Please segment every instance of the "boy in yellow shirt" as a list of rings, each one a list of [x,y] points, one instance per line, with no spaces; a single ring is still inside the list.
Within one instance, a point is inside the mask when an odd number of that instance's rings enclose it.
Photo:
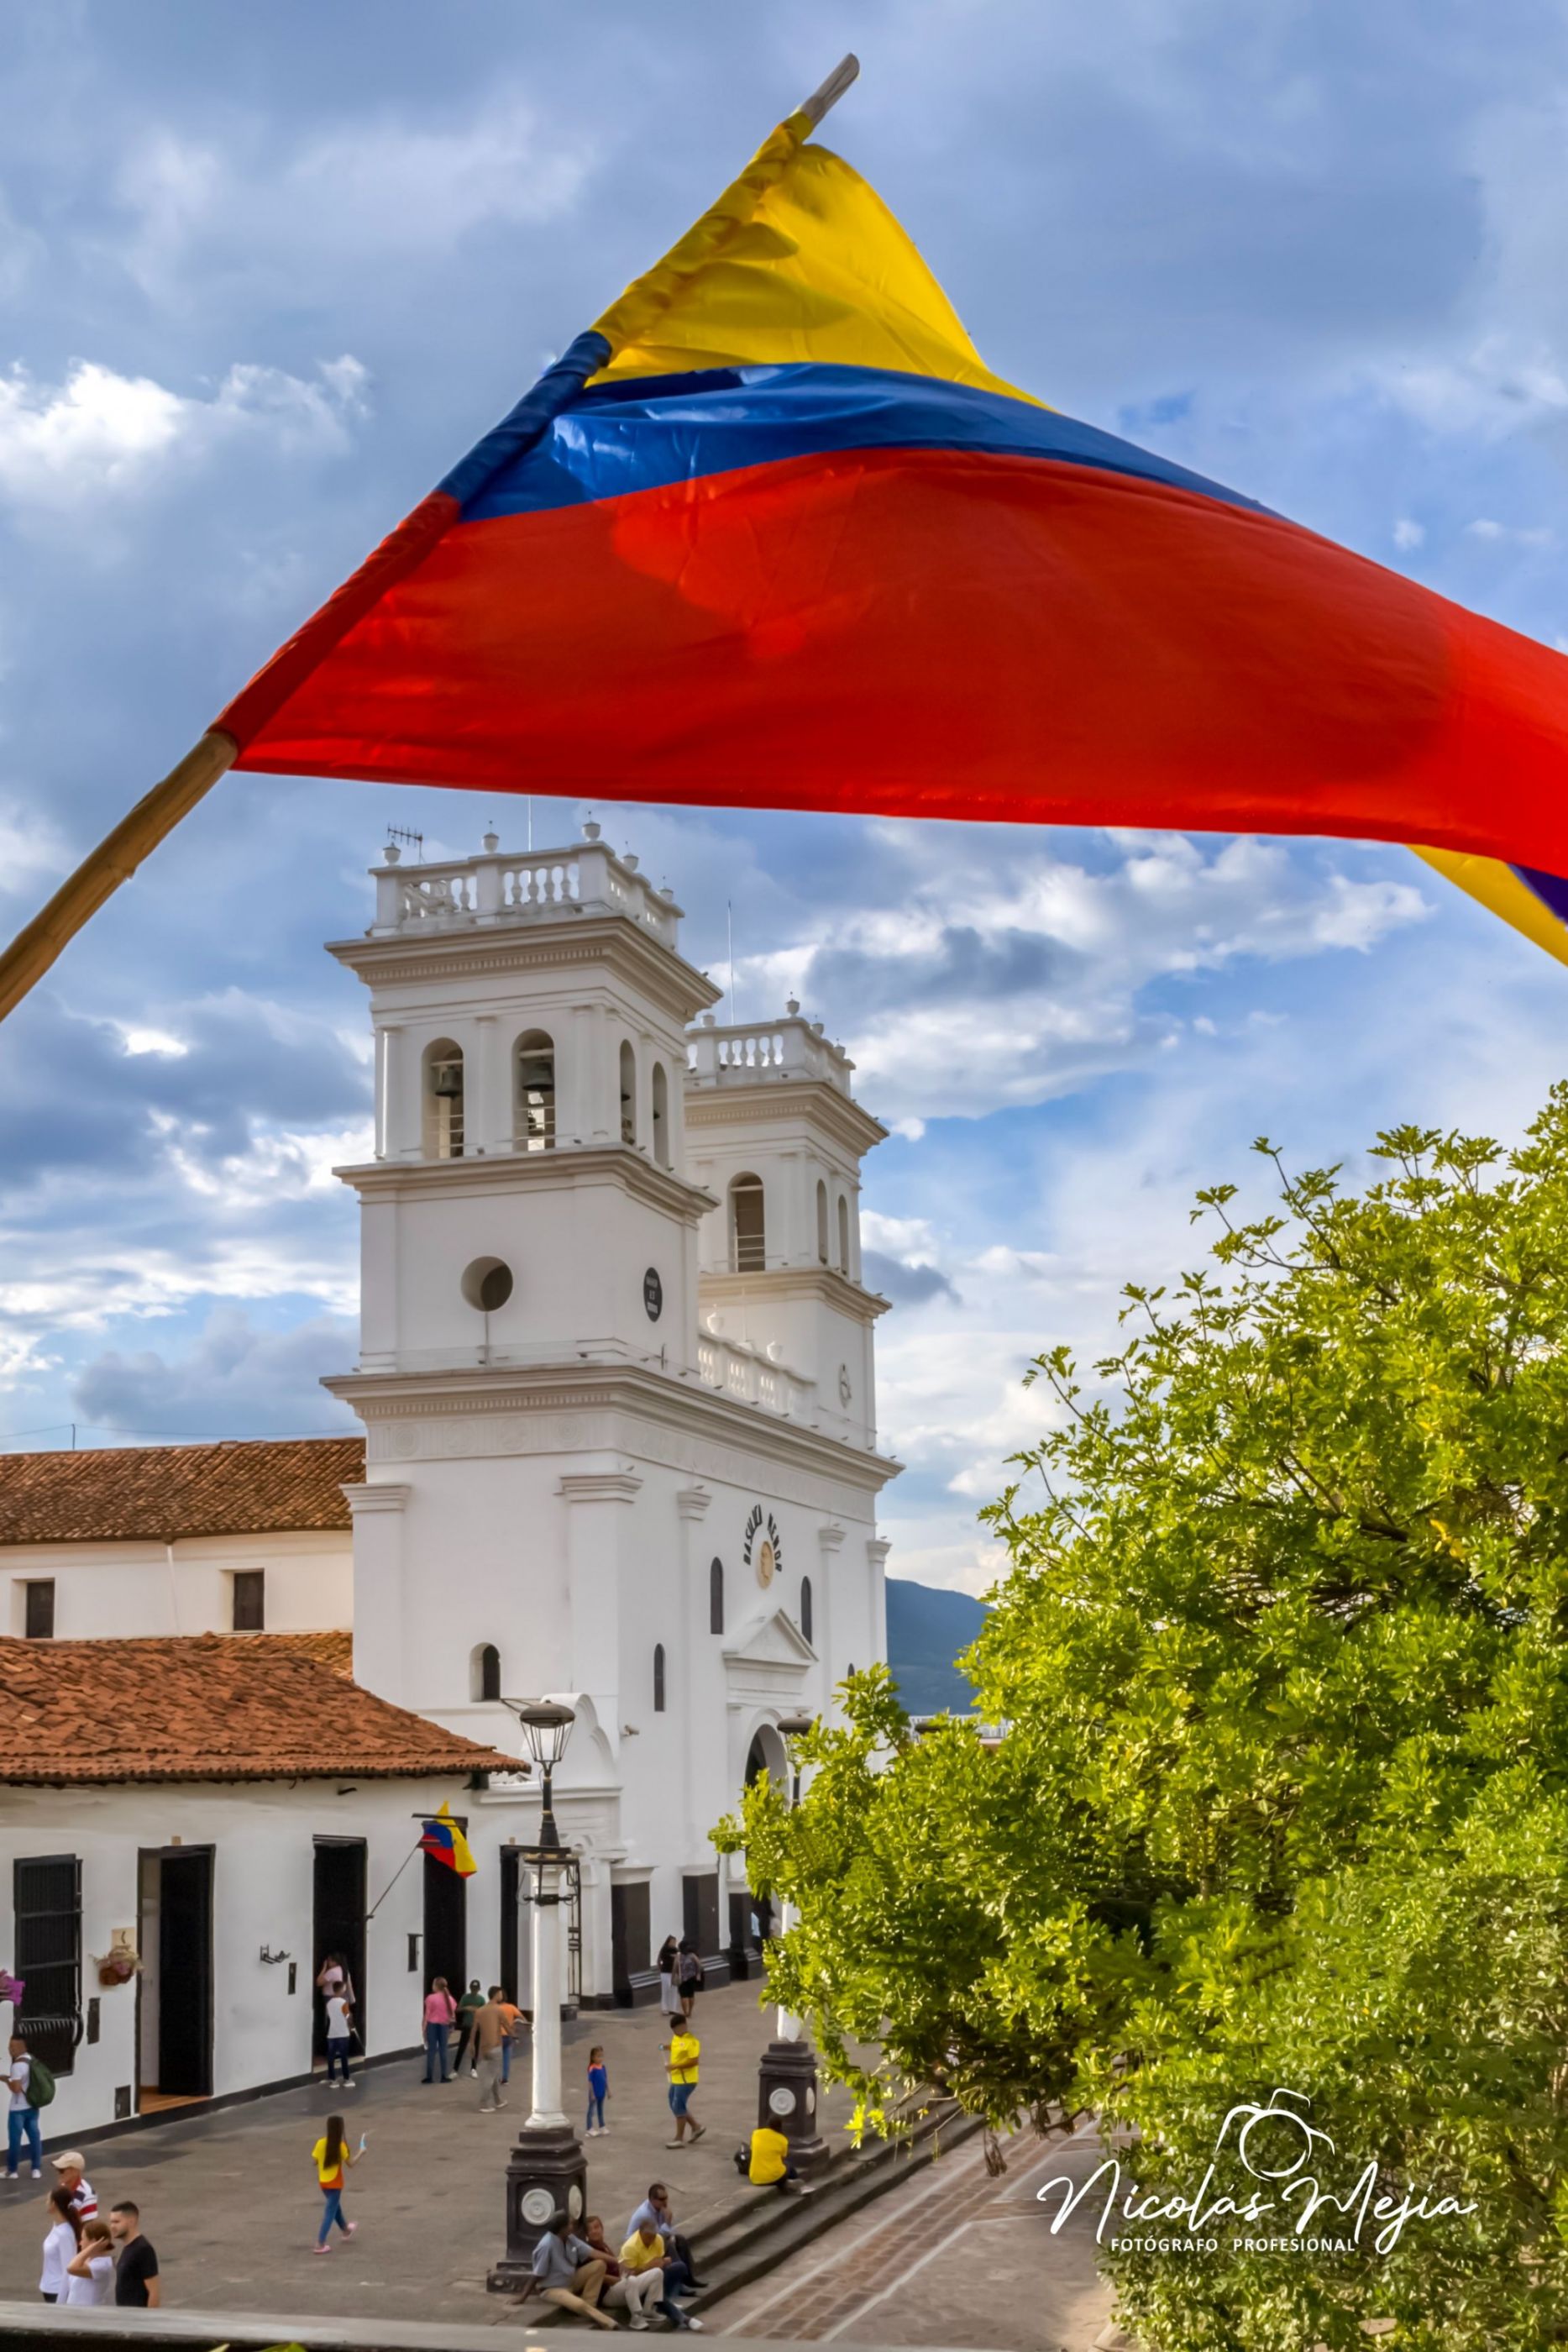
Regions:
[[[675,2137],[668,2146],[673,2148],[685,2145],[688,2124],[693,2145],[704,2136],[706,2128],[689,2111],[690,2097],[696,2085],[699,2074],[700,2041],[688,2022],[684,2022],[674,2032],[667,2045],[668,2103],[675,2120]]]

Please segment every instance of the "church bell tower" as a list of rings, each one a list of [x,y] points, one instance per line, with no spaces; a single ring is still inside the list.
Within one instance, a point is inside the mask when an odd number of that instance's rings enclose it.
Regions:
[[[361,1345],[358,1370],[328,1384],[366,1419],[372,1475],[355,1510],[404,1518],[402,1543],[356,1528],[356,1675],[387,1696],[460,1724],[465,1706],[494,1699],[480,1659],[525,1610],[532,1620],[531,1654],[510,1660],[508,1689],[596,1688],[614,1633],[577,1623],[553,1528],[557,1486],[547,1454],[584,1432],[582,1418],[611,1368],[663,1381],[697,1379],[699,1224],[712,1200],[687,1179],[684,1110],[687,1025],[719,992],[678,953],[680,908],[588,824],[576,845],[509,855],[491,834],[476,858],[407,866],[393,847],[374,870],[376,918],[366,934],[329,950],[369,985],[376,1060],[375,1157],[340,1171],[361,1207]],[[393,1558],[449,1560],[449,1591],[409,1591]],[[495,1446],[530,1454],[503,1483],[483,1467]],[[406,1490],[388,1472],[403,1457],[422,1467]]]

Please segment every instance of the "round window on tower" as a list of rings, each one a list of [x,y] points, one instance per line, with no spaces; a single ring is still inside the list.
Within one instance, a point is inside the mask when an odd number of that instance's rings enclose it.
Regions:
[[[475,1309],[487,1314],[502,1308],[513,1295],[514,1280],[511,1268],[495,1256],[484,1256],[471,1262],[460,1278],[463,1297]]]

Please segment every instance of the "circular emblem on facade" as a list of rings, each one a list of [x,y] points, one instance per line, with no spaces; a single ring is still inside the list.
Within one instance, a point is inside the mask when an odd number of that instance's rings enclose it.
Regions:
[[[805,2095],[806,2112],[809,2116],[814,2114],[816,2103],[816,2095],[814,2088],[808,2086]]]
[[[574,2221],[580,2218],[583,2210],[583,2197],[580,2186],[574,2182],[570,2185],[568,2199],[568,2211]]]
[[[766,1590],[782,1569],[782,1549],[780,1536],[773,1517],[758,1503],[753,1507],[746,1524],[743,1544],[743,1559],[754,1571],[759,1584]]]
[[[521,2212],[524,2220],[532,2226],[539,2227],[548,2222],[556,2206],[549,2191],[538,2186],[526,2191],[521,2201]]]
[[[795,2106],[795,2093],[787,2087],[780,2086],[776,2088],[769,2094],[768,2104],[770,2112],[780,2116],[791,2114]]]
[[[839,1370],[838,1382],[838,1390],[841,1403],[847,1410],[852,1399],[852,1387],[846,1365],[841,1364]]]
[[[664,1297],[661,1276],[655,1268],[649,1267],[644,1274],[643,1290],[644,1307],[650,1320],[657,1321],[662,1314]]]

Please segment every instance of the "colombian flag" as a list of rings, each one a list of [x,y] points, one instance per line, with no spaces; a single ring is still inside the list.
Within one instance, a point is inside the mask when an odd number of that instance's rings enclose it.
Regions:
[[[419,1846],[423,1852],[452,1869],[462,1878],[475,1874],[477,1867],[464,1833],[452,1815],[448,1803],[444,1802],[434,1818],[424,1822]]]
[[[216,719],[246,769],[546,793],[1019,822],[1342,835],[1416,844],[1437,868],[1568,961],[1568,669],[1562,656],[1355,555],[1226,487],[1048,406],[990,373],[901,226],[848,164],[810,140],[810,111],[790,116],[685,239],[588,331]]]

